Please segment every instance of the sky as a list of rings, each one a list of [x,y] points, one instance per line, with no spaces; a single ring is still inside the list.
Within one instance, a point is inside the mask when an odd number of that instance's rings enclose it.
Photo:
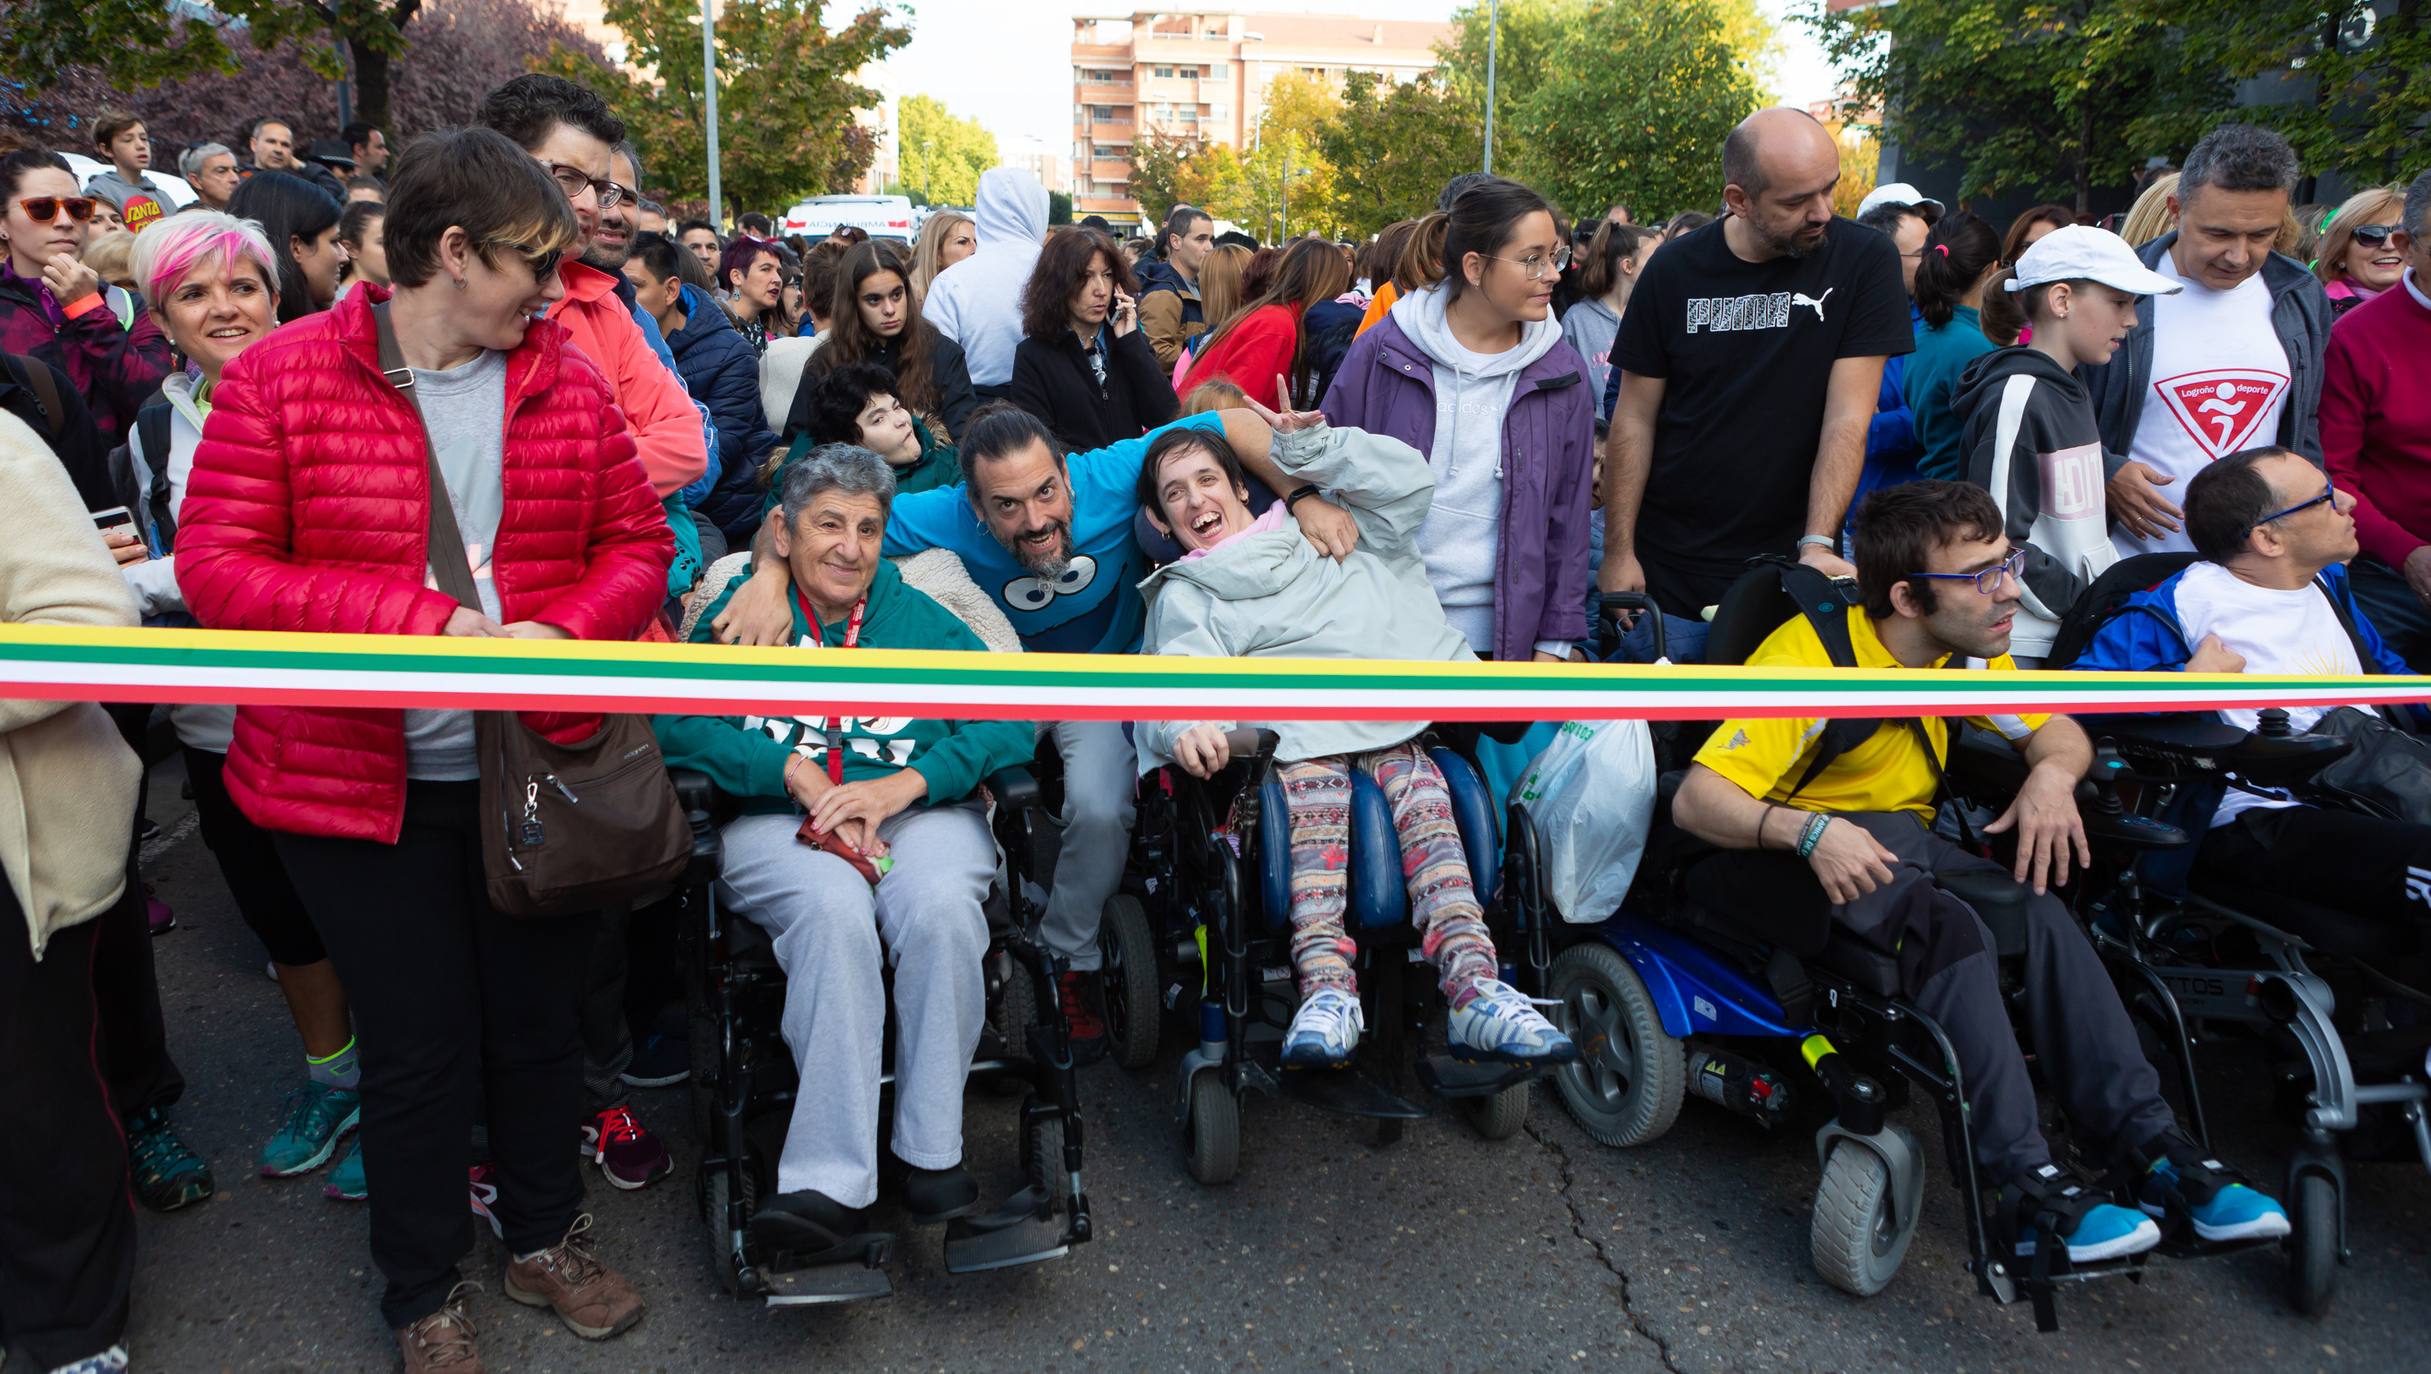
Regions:
[[[911,0],[913,41],[880,65],[878,81],[893,95],[925,94],[942,99],[954,113],[980,120],[1009,152],[1025,136],[1061,152],[1070,140],[1070,16],[1077,14],[1114,14],[1154,5],[1128,0],[1091,4],[1062,0]],[[1786,20],[1795,0],[1758,0],[1760,7],[1780,24],[1786,41],[1778,91],[1784,103],[1801,105],[1830,96],[1835,85],[1829,66],[1802,26]],[[1414,20],[1446,20],[1459,5],[1455,0],[1248,0],[1241,8],[1255,12],[1343,13]]]

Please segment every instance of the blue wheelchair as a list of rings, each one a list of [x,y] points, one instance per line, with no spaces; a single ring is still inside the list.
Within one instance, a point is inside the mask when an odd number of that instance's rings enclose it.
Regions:
[[[1409,977],[1418,954],[1391,816],[1381,789],[1361,771],[1352,770],[1352,836],[1346,928],[1358,943],[1357,971],[1367,1026],[1355,1066],[1342,1070],[1284,1069],[1278,1054],[1291,1009],[1289,837],[1282,788],[1274,773],[1272,732],[1232,731],[1232,763],[1205,782],[1169,768],[1143,778],[1127,894],[1136,933],[1122,937],[1138,950],[1126,972],[1146,987],[1165,986],[1177,1013],[1195,1011],[1196,1043],[1182,1058],[1179,1104],[1189,1171],[1201,1184],[1224,1184],[1238,1175],[1243,1102],[1252,1095],[1289,1098],[1325,1111],[1373,1120],[1380,1145],[1399,1139],[1407,1123],[1430,1114],[1405,1096],[1407,1064],[1424,1089],[1452,1103],[1485,1139],[1509,1139],[1524,1128],[1534,1067],[1461,1062],[1442,1052],[1420,1053],[1443,1007],[1430,977]],[[1540,937],[1533,945],[1532,976],[1522,981],[1511,966],[1512,908],[1503,900],[1499,826],[1485,785],[1467,757],[1437,741],[1429,753],[1444,775],[1473,881],[1503,960],[1503,981],[1541,992],[1549,954]],[[1163,1003],[1131,998],[1121,1020],[1111,1013],[1119,980],[1109,964],[1109,1034],[1134,1038],[1155,1035]]]

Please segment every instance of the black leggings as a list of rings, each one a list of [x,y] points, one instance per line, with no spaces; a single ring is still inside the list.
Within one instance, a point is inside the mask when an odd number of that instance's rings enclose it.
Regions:
[[[277,965],[302,966],[323,962],[328,956],[269,833],[247,819],[228,793],[223,777],[226,755],[187,746],[182,752],[193,789],[200,831],[244,920]]]
[[[370,1189],[370,1249],[387,1282],[381,1309],[392,1328],[420,1319],[442,1306],[472,1241],[466,1170],[477,1102],[485,1103],[491,1157],[498,1174],[497,1214],[510,1250],[523,1254],[557,1244],[579,1212],[583,1189],[577,1150],[582,1089],[578,1017],[596,917],[517,919],[491,909],[483,892],[476,783],[410,782],[397,844],[277,834],[274,842],[333,959],[360,1031],[363,1157]]]

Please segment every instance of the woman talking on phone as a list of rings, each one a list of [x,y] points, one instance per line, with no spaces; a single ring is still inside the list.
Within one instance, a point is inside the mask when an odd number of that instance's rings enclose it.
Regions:
[[[1110,237],[1093,229],[1074,229],[1049,237],[1022,296],[1024,338],[1016,347],[1008,398],[1046,423],[1071,452],[1092,451],[1136,436],[1176,417],[1179,402],[1138,323],[1135,278]]]

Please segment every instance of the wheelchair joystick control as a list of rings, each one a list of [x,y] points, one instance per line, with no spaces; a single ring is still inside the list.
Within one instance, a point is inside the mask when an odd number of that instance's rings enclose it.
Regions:
[[[2284,738],[2293,734],[2287,710],[2279,707],[2267,707],[2260,711],[2255,734],[2267,738]]]

